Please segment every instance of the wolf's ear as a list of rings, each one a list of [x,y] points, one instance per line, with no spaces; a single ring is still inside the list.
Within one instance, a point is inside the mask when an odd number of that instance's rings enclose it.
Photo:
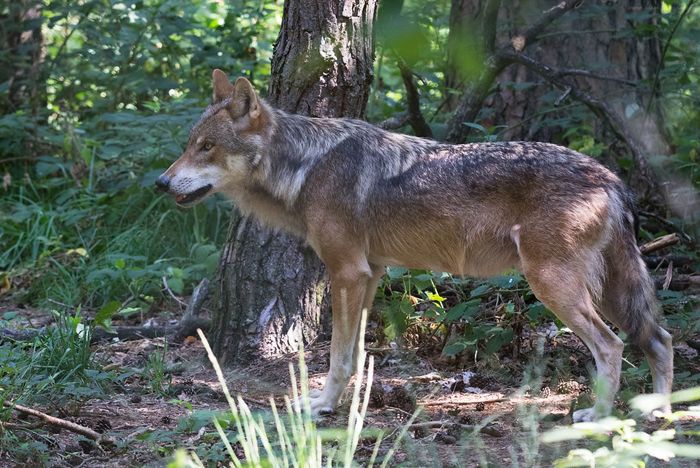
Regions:
[[[234,86],[233,86],[224,72],[216,68],[213,73],[213,104],[216,104],[222,101],[233,97],[234,93]]]
[[[239,77],[236,82],[234,88],[234,97],[230,111],[233,118],[240,118],[247,114],[249,115],[252,124],[260,116],[261,110],[261,105],[253,88],[251,83],[244,77]]]

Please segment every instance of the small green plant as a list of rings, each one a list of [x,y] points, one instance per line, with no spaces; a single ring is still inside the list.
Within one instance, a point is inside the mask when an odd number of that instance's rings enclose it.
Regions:
[[[502,128],[508,128],[508,126],[502,125],[496,125],[491,127],[487,129],[481,125],[476,123],[468,122],[463,122],[463,124],[469,127],[479,130],[483,135],[481,141],[488,142],[493,142],[498,141],[499,135],[496,131]]]
[[[167,339],[162,348],[158,347],[154,352],[150,353],[148,359],[142,372],[142,376],[147,380],[152,391],[158,394],[169,396],[171,392],[172,384],[172,375],[166,372],[165,360],[167,351]]]

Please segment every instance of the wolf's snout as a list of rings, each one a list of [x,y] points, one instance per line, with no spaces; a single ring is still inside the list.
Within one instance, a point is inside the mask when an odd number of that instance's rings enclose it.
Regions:
[[[165,191],[167,192],[169,187],[170,181],[170,176],[163,174],[165,175],[161,175],[156,181],[155,184],[160,190]]]

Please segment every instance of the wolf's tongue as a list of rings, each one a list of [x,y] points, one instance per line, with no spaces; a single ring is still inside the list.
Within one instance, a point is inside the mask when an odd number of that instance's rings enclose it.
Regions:
[[[182,201],[185,197],[185,195],[178,195],[175,197],[175,201],[178,203]]]

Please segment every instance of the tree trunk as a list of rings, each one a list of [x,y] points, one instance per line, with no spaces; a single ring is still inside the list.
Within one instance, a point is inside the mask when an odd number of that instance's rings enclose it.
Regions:
[[[627,124],[632,129],[647,129],[635,135],[648,155],[665,153],[664,138],[658,138],[660,130],[665,126],[662,106],[653,106],[658,110],[649,122],[641,116],[649,98],[649,89],[641,84],[641,80],[652,80],[660,61],[660,44],[658,38],[634,34],[634,28],[640,24],[657,22],[661,2],[657,0],[631,0],[615,2],[600,1],[585,3],[564,15],[558,24],[552,24],[540,37],[538,43],[523,52],[555,70],[586,70],[592,73],[638,83],[637,87],[618,81],[598,79],[572,74],[566,78],[597,99],[607,102],[623,120],[633,120]],[[563,100],[558,111],[544,113],[543,108],[551,105],[553,93],[563,93],[523,66],[510,65],[494,79],[499,85],[497,92],[486,99],[480,114],[482,125],[487,128],[497,125],[504,125],[510,128],[504,135],[505,140],[528,140],[555,141],[562,130],[556,124],[556,119],[570,117],[572,109],[566,107],[572,100]],[[453,0],[450,21],[451,28],[445,79],[448,88],[465,81],[460,64],[470,49],[460,54],[460,43],[465,30],[474,31],[474,22],[481,23],[487,0]],[[536,22],[542,13],[555,4],[550,1],[541,0],[531,1],[516,0],[501,3],[498,22],[497,48],[504,47]],[[601,120],[596,118],[592,124],[597,139],[601,139],[606,131]],[[648,16],[636,18],[634,14],[654,13]]]
[[[0,45],[7,52],[5,60],[0,61],[0,85],[7,83],[7,89],[0,94],[0,111],[4,114],[31,107],[32,114],[35,120],[39,105],[39,76],[45,53],[43,45],[41,2],[33,0],[18,0],[10,3],[6,14],[0,15]]]
[[[273,232],[263,228],[253,219],[242,218],[234,211],[218,270],[219,300],[212,324],[214,349],[221,362],[249,361],[297,350],[300,343],[308,344],[315,341],[327,317],[330,303],[327,299],[329,286],[323,265],[311,248],[302,241],[284,233]],[[272,62],[272,76],[268,97],[272,104],[285,111],[316,117],[363,117],[373,77],[374,47],[373,26],[378,0],[287,0],[284,5],[283,20]]]
[[[449,21],[449,30],[446,47],[447,55],[445,74],[445,90],[446,98],[445,110],[452,111],[456,108],[459,99],[456,93],[463,90],[468,79],[473,78],[474,71],[472,67],[475,56],[479,54],[478,50],[473,46],[477,43],[476,26],[480,17],[480,4],[486,0],[452,0]]]

